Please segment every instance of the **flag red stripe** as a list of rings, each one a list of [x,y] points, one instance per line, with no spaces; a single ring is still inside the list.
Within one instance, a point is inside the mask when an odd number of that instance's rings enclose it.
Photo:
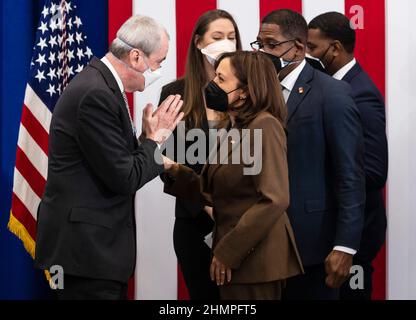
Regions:
[[[190,300],[189,292],[186,285],[180,265],[178,263],[178,274],[177,278],[178,284],[178,300]]]
[[[183,76],[185,72],[186,58],[191,36],[195,23],[202,14],[207,11],[216,9],[216,0],[206,0],[202,1],[188,0],[176,0],[176,20],[177,58],[177,76],[178,78]]]
[[[108,3],[109,14],[108,31],[108,39],[110,46],[112,41],[116,38],[117,31],[127,19],[131,17],[133,13],[133,0],[109,0]],[[135,299],[135,281],[134,277],[129,280],[128,287],[128,297],[131,301]],[[134,101],[133,94],[126,94],[129,101],[130,111],[134,120]]]
[[[43,151],[48,155],[48,133],[26,105],[23,105],[22,117],[21,118],[21,123],[26,129],[30,135],[36,142]]]
[[[260,20],[269,13],[274,10],[281,9],[290,9],[302,14],[302,0],[260,0]]]
[[[386,43],[385,36],[385,2],[382,0],[345,0],[345,13],[350,18],[354,15],[350,13],[351,6],[358,5],[364,9],[364,28],[356,30],[357,35],[355,56],[363,67],[368,73],[383,95],[385,97],[386,69],[385,63],[386,59],[386,52],[385,47]]]
[[[385,47],[386,43],[385,36],[385,2],[382,0],[345,0],[345,13],[350,19],[356,12],[350,12],[351,7],[355,5],[361,6],[364,10],[364,28],[356,30],[357,35],[355,56],[364,69],[368,72],[370,76],[377,86],[381,93],[385,96],[386,72],[386,52]],[[375,270],[373,276],[373,299],[384,300],[386,297],[386,250],[384,245],[373,264]]]
[[[112,41],[117,37],[117,32],[122,25],[126,20],[132,16],[133,12],[133,0],[109,0],[108,3],[109,14],[108,33],[108,37],[109,45],[111,45]],[[129,93],[128,92],[127,97],[129,102],[130,112],[134,120],[134,101],[133,94]]]
[[[26,228],[33,240],[36,240],[36,221],[33,217],[30,212],[17,196],[13,193],[12,198],[12,212],[14,217]]]
[[[46,182],[42,175],[38,171],[33,165],[25,153],[17,146],[16,160],[16,164],[15,166],[20,173],[25,179],[36,194],[40,198],[42,198]]]
[[[181,77],[185,74],[185,69],[187,54],[194,26],[200,16],[207,11],[216,9],[217,4],[215,0],[196,1],[192,0],[176,0],[176,19],[177,61],[177,78]],[[184,281],[182,273],[178,264],[178,300],[189,300],[189,294]]]

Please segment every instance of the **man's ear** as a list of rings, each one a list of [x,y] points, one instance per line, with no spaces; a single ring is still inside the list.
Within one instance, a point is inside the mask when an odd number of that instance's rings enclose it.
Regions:
[[[129,51],[129,61],[131,65],[136,67],[137,68],[140,66],[144,65],[144,54],[141,50],[137,49],[136,49]]]
[[[342,52],[343,50],[344,52],[344,48],[342,44],[339,40],[335,40],[333,43],[333,54],[335,57],[339,56]]]
[[[302,43],[302,42],[297,39],[296,39],[294,44],[296,49],[296,55],[299,56],[303,56],[305,54],[306,50],[306,45]]]
[[[136,49],[134,49],[130,51],[128,56],[130,64],[138,64],[136,63],[140,62],[141,56],[140,58],[141,54],[140,51]]]

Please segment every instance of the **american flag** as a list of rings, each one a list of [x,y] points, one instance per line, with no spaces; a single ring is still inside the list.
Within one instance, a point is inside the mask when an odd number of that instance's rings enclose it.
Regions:
[[[400,108],[387,108],[396,121],[390,121],[396,143],[390,143],[398,156],[393,159],[389,174],[395,184],[389,183],[390,212],[398,213],[388,217],[395,225],[388,242],[397,249],[387,260],[384,249],[375,264],[374,288],[376,298],[383,299],[386,293],[385,270],[388,261],[391,274],[388,287],[400,292],[401,286],[408,286],[408,278],[403,276],[403,263],[410,254],[402,248],[406,243],[411,247],[412,241],[403,241],[402,235],[406,240],[413,232],[403,233],[412,216],[410,202],[402,201],[403,185],[412,185],[411,178],[403,168],[407,157],[402,156],[403,145],[410,142],[407,137],[399,136],[404,123],[411,127],[412,119],[405,110],[412,93],[412,82],[400,81],[407,66],[403,61],[411,61],[411,51],[403,49],[408,43],[403,26],[411,25],[412,15],[416,8],[413,0],[246,0],[242,1],[232,0],[116,0],[94,1],[95,6],[106,4],[108,9],[108,21],[101,25],[94,11],[88,17],[90,24],[97,23],[104,32],[93,36],[100,39],[107,36],[110,44],[116,36],[117,31],[124,21],[134,14],[148,15],[163,23],[171,37],[170,48],[167,60],[163,64],[163,79],[131,99],[129,105],[135,108],[136,127],[141,128],[141,109],[149,102],[158,103],[161,86],[183,75],[185,68],[186,56],[195,22],[201,14],[210,9],[225,9],[233,15],[239,26],[244,48],[250,50],[249,42],[256,40],[261,18],[273,9],[289,8],[303,14],[308,21],[320,13],[331,11],[338,11],[351,17],[353,8],[360,6],[365,11],[365,28],[358,31],[356,55],[360,63],[369,73],[381,91],[385,93],[386,67],[390,70],[388,93],[389,104]],[[9,227],[24,240],[26,246],[33,255],[34,250],[36,209],[46,180],[48,131],[53,105],[47,84],[55,85],[50,91],[59,91],[55,83],[49,80],[46,64],[50,62],[44,48],[43,52],[35,52],[30,79],[26,95],[17,154],[12,213]],[[161,182],[156,179],[138,192],[136,207],[138,256],[135,280],[135,295],[137,299],[188,299],[186,287],[178,265],[172,242],[175,204],[174,199],[163,194]],[[54,32],[49,21],[62,6],[60,1],[48,2],[40,19],[46,24],[49,34]],[[40,28],[36,44],[36,51],[41,49],[40,38],[45,39],[48,49],[57,51],[56,59],[64,49],[53,45],[54,41],[42,34]],[[72,9],[67,13],[73,26],[81,32],[75,22],[76,18],[74,1],[67,1]],[[72,72],[77,73],[77,49],[69,47],[73,51],[71,60]],[[39,85],[36,68],[43,72],[44,79]],[[78,45],[75,32],[72,44],[68,33],[68,45]],[[37,62],[39,53],[45,54],[45,63]],[[386,46],[386,31],[390,37],[390,45]],[[70,29],[68,21],[67,32],[74,33],[74,29]],[[51,15],[52,5],[55,5],[55,14]],[[88,48],[82,43],[85,56]],[[385,58],[387,50],[392,53]],[[81,4],[93,2],[85,0]],[[409,15],[403,15],[404,9]],[[63,37],[61,29],[58,33]],[[395,257],[400,253],[400,258]]]
[[[12,200],[12,206],[8,228],[21,239],[26,249],[34,259],[35,250],[37,210],[43,194],[47,178],[48,156],[48,139],[50,123],[54,107],[62,92],[74,76],[83,70],[93,55],[91,50],[86,43],[86,37],[83,32],[83,22],[76,14],[77,7],[75,1],[57,0],[46,0],[40,18],[39,26],[37,30],[32,60],[30,66],[29,78],[26,89],[20,126],[17,148]]]

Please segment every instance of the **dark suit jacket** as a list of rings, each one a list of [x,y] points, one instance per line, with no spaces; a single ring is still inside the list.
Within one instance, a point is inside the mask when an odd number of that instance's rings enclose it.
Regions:
[[[213,253],[222,263],[233,269],[232,283],[261,283],[285,279],[299,274],[303,271],[301,261],[297,250],[293,232],[286,211],[289,201],[289,194],[285,131],[277,119],[268,113],[263,112],[249,124],[245,133],[240,131],[240,137],[250,134],[256,129],[262,129],[262,148],[260,157],[261,167],[260,173],[256,175],[245,175],[243,169],[248,166],[241,161],[237,164],[232,163],[232,151],[240,145],[241,141],[233,141],[225,137],[218,145],[217,150],[221,150],[220,145],[228,144],[226,153],[219,152],[220,156],[216,158],[216,164],[206,163],[200,176],[184,165],[168,173],[164,192],[180,197],[212,206],[216,223],[214,231]],[[253,151],[254,140],[251,136],[250,144]]]
[[[182,198],[177,198],[175,205],[175,217],[180,218],[188,218],[190,219],[199,217],[200,215],[204,215],[208,214],[204,211],[204,206],[201,204],[194,203]],[[183,98],[185,89],[185,79],[181,79],[173,82],[163,87],[160,98],[159,105],[170,95],[180,94]],[[174,139],[175,142],[178,139],[183,139],[185,142],[185,147],[184,152],[186,152],[190,146],[195,142],[193,141],[185,141],[185,137],[179,134],[179,130],[175,129],[169,139],[170,140]],[[200,163],[192,164],[188,163],[185,157],[185,165],[193,170],[198,174],[200,173],[205,163]],[[208,121],[205,115],[202,124],[201,129],[204,133],[207,140],[209,137],[208,128]],[[171,158],[175,161],[178,161],[176,152],[177,148],[175,148],[175,156]],[[207,149],[207,157],[209,151]]]
[[[386,134],[385,111],[384,99],[375,85],[358,63],[344,76],[343,80],[347,82],[351,85],[353,97],[361,115],[364,133],[365,155],[366,191],[365,221],[360,249],[356,257],[362,261],[370,262],[374,259],[385,240],[385,234],[387,223],[384,201],[382,191],[386,183],[388,167],[388,151]]]
[[[161,162],[161,155],[154,141],[146,140],[139,146],[133,134],[127,110],[117,83],[110,71],[99,59],[93,58],[90,64],[69,84],[56,105],[50,126],[48,177],[45,192],[38,210],[36,252],[35,266],[42,269],[48,269],[53,265],[62,265],[66,274],[92,278],[116,280],[126,282],[133,273],[136,259],[134,208],[134,195],[139,188],[163,172],[163,165],[157,164],[156,159]]]
[[[288,120],[287,124],[288,138],[288,158],[291,202],[288,212],[294,231],[303,263],[307,266],[322,264],[334,246],[343,246],[358,250],[359,248],[364,218],[365,186],[363,136],[360,114],[351,96],[349,84],[336,80],[306,64],[298,79],[288,100]]]

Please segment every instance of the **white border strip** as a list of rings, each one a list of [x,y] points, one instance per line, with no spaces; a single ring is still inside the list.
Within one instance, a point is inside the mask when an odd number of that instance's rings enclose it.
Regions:
[[[177,281],[177,260],[174,252],[172,236],[173,231],[175,206],[174,198],[163,193],[163,183],[157,178],[145,186],[136,194],[137,247],[138,252],[136,274],[136,298],[140,300],[158,299],[163,300],[173,300],[177,299],[178,286]],[[142,92],[135,95],[135,118],[137,126],[141,128],[142,110],[147,103],[153,103],[156,108],[162,86],[176,78],[176,0],[134,0],[134,14],[148,15],[162,23],[170,35],[170,46],[167,59],[162,65],[163,78]]]
[[[256,40],[259,29],[260,23],[260,11],[259,0],[246,0],[242,1],[230,0],[217,0],[217,8],[228,11],[233,17],[235,19],[239,29],[243,45],[243,49],[251,51],[250,43]]]
[[[416,8],[416,2],[412,0],[388,0],[386,4],[387,15],[386,19],[387,91],[387,131],[389,143],[389,175],[387,200],[388,216],[387,267],[388,279],[387,294],[389,299],[416,299],[416,273],[414,272],[416,264],[416,217],[415,213],[416,203],[416,135],[414,131],[416,120],[416,111],[415,107],[416,93],[414,86],[416,82],[416,66],[414,62],[414,53],[416,49],[416,34],[412,30]]]
[[[320,14],[332,11],[341,12],[339,13],[345,14],[345,0],[303,0],[303,14],[305,18],[308,23],[314,18]]]

